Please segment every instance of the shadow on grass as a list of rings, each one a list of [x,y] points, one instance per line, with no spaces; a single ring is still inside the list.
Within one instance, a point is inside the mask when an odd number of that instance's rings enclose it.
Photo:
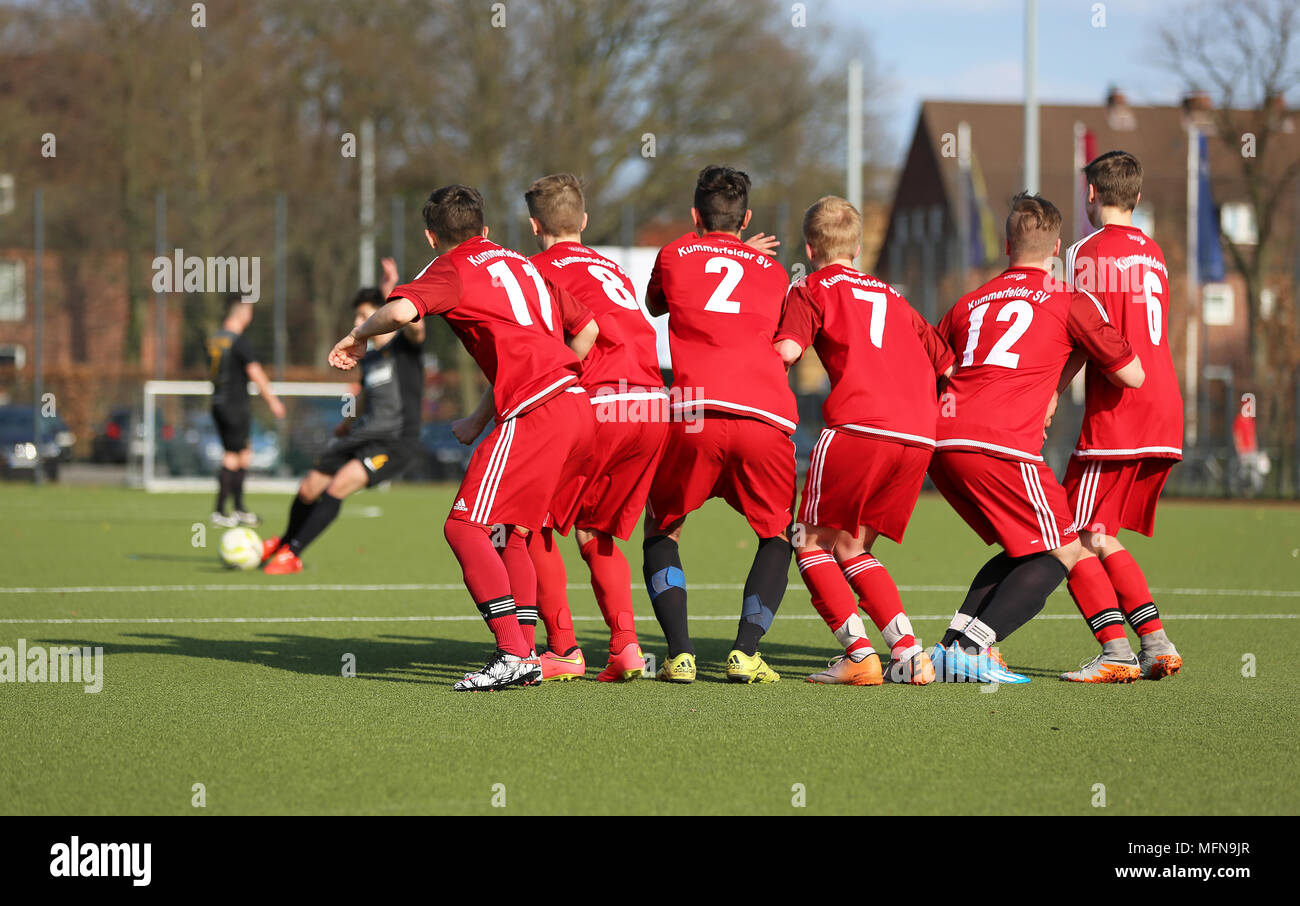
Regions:
[[[140,561],[194,563],[202,563],[212,568],[205,571],[218,571],[223,572],[228,571],[217,562],[211,553],[195,554],[170,554],[148,553],[130,553],[125,555],[127,560]]]
[[[358,679],[445,685],[459,679],[468,671],[481,666],[491,652],[491,640],[472,641],[400,636],[331,638],[283,633],[260,633],[244,639],[211,639],[160,633],[134,633],[124,636],[128,641],[104,645],[106,657],[124,654],[167,655],[200,658],[264,666],[297,673],[324,676],[342,676],[345,655],[353,654]],[[42,644],[93,647],[104,642],[72,639],[43,639]]]
[[[168,633],[130,633],[105,648],[106,657],[127,654],[180,656],[255,665],[307,675],[341,676],[346,653],[354,656],[357,679],[424,684],[447,685],[461,678],[467,671],[480,667],[492,651],[491,637],[485,632],[475,641],[391,634],[337,638],[285,633],[257,633],[241,639],[212,639]],[[763,645],[760,650],[767,662],[778,671],[798,679],[821,668],[837,652],[832,642],[823,648],[788,644]],[[728,639],[697,639],[698,682],[725,683],[725,661],[733,643]],[[608,636],[602,630],[583,630],[576,634],[588,662],[587,678],[592,681],[605,663]],[[78,639],[41,639],[42,645],[92,647],[104,642]],[[660,663],[666,652],[662,638],[653,636],[642,640],[643,651],[655,653]],[[538,631],[538,645],[544,642],[544,631]]]

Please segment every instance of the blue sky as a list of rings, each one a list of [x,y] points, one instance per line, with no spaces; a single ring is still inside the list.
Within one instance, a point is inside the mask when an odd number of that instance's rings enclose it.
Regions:
[[[1020,101],[1023,97],[1024,0],[807,0],[809,20],[821,16],[858,27],[867,33],[879,77],[877,107],[884,114],[891,147],[900,151],[914,126],[918,103],[925,98],[1002,101]],[[1110,84],[1119,85],[1134,104],[1172,104],[1182,97],[1181,81],[1155,63],[1160,26],[1186,4],[1177,0],[1105,0],[1105,28],[1092,27],[1096,0],[1039,0],[1039,98],[1042,103],[1101,103]]]

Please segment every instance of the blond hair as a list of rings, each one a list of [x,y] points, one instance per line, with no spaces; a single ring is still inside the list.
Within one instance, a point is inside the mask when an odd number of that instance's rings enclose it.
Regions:
[[[805,241],[816,259],[823,262],[844,258],[853,258],[860,247],[862,230],[861,216],[855,207],[842,197],[829,195],[821,198],[806,210],[803,220],[803,232]]]
[[[1011,211],[1006,222],[1006,232],[1009,248],[1009,255],[1012,260],[1037,260],[1044,259],[1051,255],[1059,237],[1063,216],[1053,203],[1038,195],[1022,192],[1012,199]]]
[[[538,222],[541,232],[546,235],[559,236],[580,233],[582,229],[585,206],[581,183],[575,175],[567,173],[544,176],[534,181],[524,195],[531,217]]]

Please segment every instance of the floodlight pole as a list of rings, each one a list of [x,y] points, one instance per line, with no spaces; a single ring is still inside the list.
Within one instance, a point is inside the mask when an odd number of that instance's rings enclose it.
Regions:
[[[359,286],[369,286],[375,282],[375,129],[373,119],[368,117],[362,120],[360,143],[360,223],[361,229],[359,255]]]
[[[863,161],[863,65],[860,59],[850,60],[848,71],[847,98],[847,137],[846,184],[847,200],[862,214],[863,194],[862,167]]]
[[[1199,297],[1200,283],[1198,254],[1199,232],[1199,127],[1189,115],[1188,128],[1186,187],[1187,200],[1186,249],[1186,273],[1187,291],[1185,370],[1186,390],[1184,400],[1185,444],[1189,447],[1197,446],[1199,431],[1199,332],[1200,310]]]
[[[404,264],[404,223],[405,211],[404,200],[401,195],[393,195],[390,202],[390,212],[392,224],[392,252],[399,279],[403,280],[405,275]]]
[[[1040,189],[1039,146],[1039,115],[1037,85],[1037,59],[1038,55],[1037,40],[1038,25],[1037,0],[1025,0],[1025,44],[1024,75],[1025,96],[1024,107],[1024,190],[1037,195]]]
[[[287,352],[287,325],[286,321],[287,289],[287,196],[282,192],[276,195],[274,213],[274,243],[275,265],[273,311],[274,373],[276,380],[285,380]]]
[[[165,378],[166,356],[166,313],[165,294],[158,290],[155,294],[155,379]],[[160,258],[166,256],[166,193],[160,189],[156,194],[155,203],[155,254]]]
[[[37,188],[34,193],[34,216],[33,297],[34,317],[33,356],[33,421],[35,454],[35,483],[44,484],[44,471],[41,453],[42,412],[44,391],[43,380],[44,289],[43,283],[44,232],[43,190]]]

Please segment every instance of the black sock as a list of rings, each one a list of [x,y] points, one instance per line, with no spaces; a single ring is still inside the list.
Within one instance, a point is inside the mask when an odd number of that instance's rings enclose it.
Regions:
[[[666,637],[669,659],[685,652],[695,655],[687,624],[687,595],[677,542],[664,534],[646,538],[643,544],[643,577],[658,621]]]
[[[289,541],[302,527],[317,501],[307,502],[296,494],[290,508],[288,523],[280,538],[280,547],[287,545]]]
[[[994,633],[994,641],[1004,639],[1042,610],[1048,597],[1066,577],[1068,572],[1061,562],[1047,552],[1016,559],[1015,566],[997,586],[991,599],[978,616],[978,621]],[[964,647],[981,647],[992,642],[984,639],[981,631],[974,636],[964,632],[958,641]]]
[[[1015,566],[1018,561],[1011,558],[1004,552],[1000,552],[982,566],[975,576],[965,599],[957,613],[976,618],[988,604],[997,586]],[[960,636],[960,631],[949,628],[941,640],[941,646],[947,647]]]
[[[323,532],[338,514],[343,500],[324,492],[311,508],[302,526],[287,542],[290,548],[295,554],[300,555],[304,548]]]
[[[751,657],[756,653],[759,641],[769,628],[779,607],[787,587],[789,566],[793,548],[788,540],[780,536],[761,539],[745,584],[742,611],[734,647]]]
[[[226,510],[226,501],[233,491],[233,480],[235,472],[222,466],[218,473],[218,482],[219,488],[215,506],[215,511],[224,515]]]
[[[245,511],[243,496],[243,488],[246,470],[242,468],[233,472],[232,491],[235,511]]]

